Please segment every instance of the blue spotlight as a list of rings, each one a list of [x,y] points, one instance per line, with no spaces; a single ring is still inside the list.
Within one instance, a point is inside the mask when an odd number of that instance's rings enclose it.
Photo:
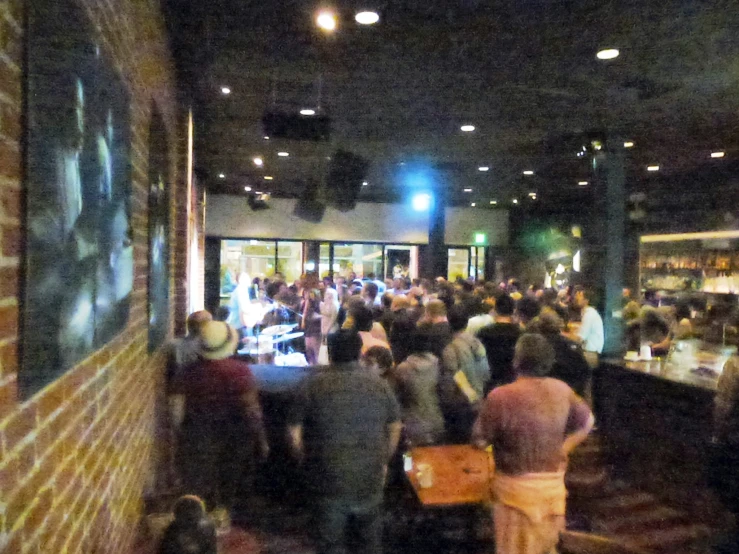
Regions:
[[[431,205],[432,197],[429,193],[419,193],[414,195],[412,199],[412,206],[414,210],[419,212],[428,211]]]

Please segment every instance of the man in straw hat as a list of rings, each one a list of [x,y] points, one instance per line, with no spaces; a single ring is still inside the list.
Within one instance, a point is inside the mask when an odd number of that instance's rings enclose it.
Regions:
[[[255,379],[246,363],[232,358],[239,340],[237,331],[225,322],[210,321],[201,326],[199,361],[173,383],[173,394],[183,396],[185,407],[181,420],[176,422],[180,430],[178,455],[186,492],[196,494],[204,499],[209,509],[218,505],[231,510],[244,487],[245,471],[256,456],[266,457],[269,451]]]

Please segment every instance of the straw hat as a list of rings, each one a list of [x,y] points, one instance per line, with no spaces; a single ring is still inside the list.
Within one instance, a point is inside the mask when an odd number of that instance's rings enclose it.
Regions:
[[[235,352],[238,342],[238,333],[230,326],[227,323],[219,321],[211,321],[204,324],[200,331],[200,354],[204,359],[213,360],[225,359],[231,357]]]

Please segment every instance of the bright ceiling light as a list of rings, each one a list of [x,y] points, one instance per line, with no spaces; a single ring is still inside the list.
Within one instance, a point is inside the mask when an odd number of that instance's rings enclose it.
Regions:
[[[257,195],[261,195],[264,193],[261,191],[256,191],[255,194]],[[257,242],[255,241],[254,241],[255,243]]]
[[[635,143],[632,141],[627,141],[625,142],[624,143],[624,148],[630,148],[634,147]]]
[[[473,191],[473,189],[471,188],[465,188],[462,190],[466,193],[469,193]]]
[[[302,109],[300,112],[301,115],[308,116],[312,116],[316,114],[315,110],[311,109]]]
[[[226,86],[221,87],[221,89],[222,95],[228,95],[232,92],[230,88]]]
[[[362,184],[362,186],[368,186],[369,183],[367,181],[363,181]]]
[[[721,151],[716,151],[718,152],[712,152],[711,154],[711,158],[722,158],[725,156],[725,152]]]
[[[487,166],[482,166],[477,169],[481,172],[485,172],[489,171],[489,167]]]
[[[245,186],[244,190],[247,192],[251,192],[252,191],[252,187],[249,186]]]
[[[464,132],[471,132],[475,131],[475,127],[474,125],[464,124],[466,125],[462,125],[460,129]]]
[[[289,155],[289,153],[287,152],[281,151],[283,152],[278,152],[278,156],[281,157],[288,157]]]
[[[497,205],[497,201],[495,200],[491,200],[490,203],[492,205]]]
[[[652,172],[654,172],[659,171],[660,167],[659,165],[651,165],[647,167],[647,171]]]
[[[316,23],[318,27],[325,31],[330,32],[334,31],[337,27],[337,19],[334,13],[329,11],[320,12],[316,18]]]
[[[513,204],[518,204],[518,200],[514,198],[512,201]]]
[[[531,192],[527,195],[530,195],[528,196],[534,198],[538,195],[534,192]]]
[[[219,173],[218,177],[221,179],[225,179],[225,174],[223,173]]]
[[[578,184],[580,186],[587,186],[589,184],[588,181],[579,181]]]
[[[471,205],[471,207],[476,207],[476,203],[472,202]]]
[[[532,170],[525,170],[524,172],[523,170],[523,175],[529,176],[534,175],[534,171]]]
[[[272,181],[273,179],[273,177],[271,176],[264,176],[264,180],[268,181]]]
[[[596,55],[598,59],[605,60],[609,60],[614,59],[618,57],[620,53],[618,49],[610,48],[612,49],[606,49],[599,51]]]
[[[266,140],[268,140],[271,138],[268,136],[264,136],[265,141]]]
[[[260,157],[257,157],[253,158],[253,163],[258,167],[264,166],[263,165],[263,159]]]
[[[373,11],[363,11],[356,14],[355,19],[357,23],[364,25],[371,25],[376,23],[379,21],[380,17],[378,13]]]

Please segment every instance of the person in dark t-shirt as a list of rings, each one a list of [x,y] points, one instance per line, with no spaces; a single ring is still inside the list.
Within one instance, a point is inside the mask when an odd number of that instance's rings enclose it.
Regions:
[[[304,382],[288,417],[290,444],[296,456],[303,461],[316,502],[316,540],[319,554],[339,551],[344,543],[345,531],[351,519],[359,540],[353,552],[371,554],[381,554],[382,531],[381,508],[387,465],[397,446],[402,426],[399,407],[392,390],[386,382],[361,366],[359,360],[363,341],[354,330],[343,330],[328,336],[328,348],[331,365],[327,371],[313,374]]]
[[[515,303],[509,295],[502,295],[496,300],[495,311],[495,322],[491,325],[485,326],[478,332],[477,337],[483,344],[485,348],[491,373],[489,382],[486,392],[497,386],[513,382],[515,377],[512,365],[515,344],[521,333],[520,326],[512,320],[515,307]]]

